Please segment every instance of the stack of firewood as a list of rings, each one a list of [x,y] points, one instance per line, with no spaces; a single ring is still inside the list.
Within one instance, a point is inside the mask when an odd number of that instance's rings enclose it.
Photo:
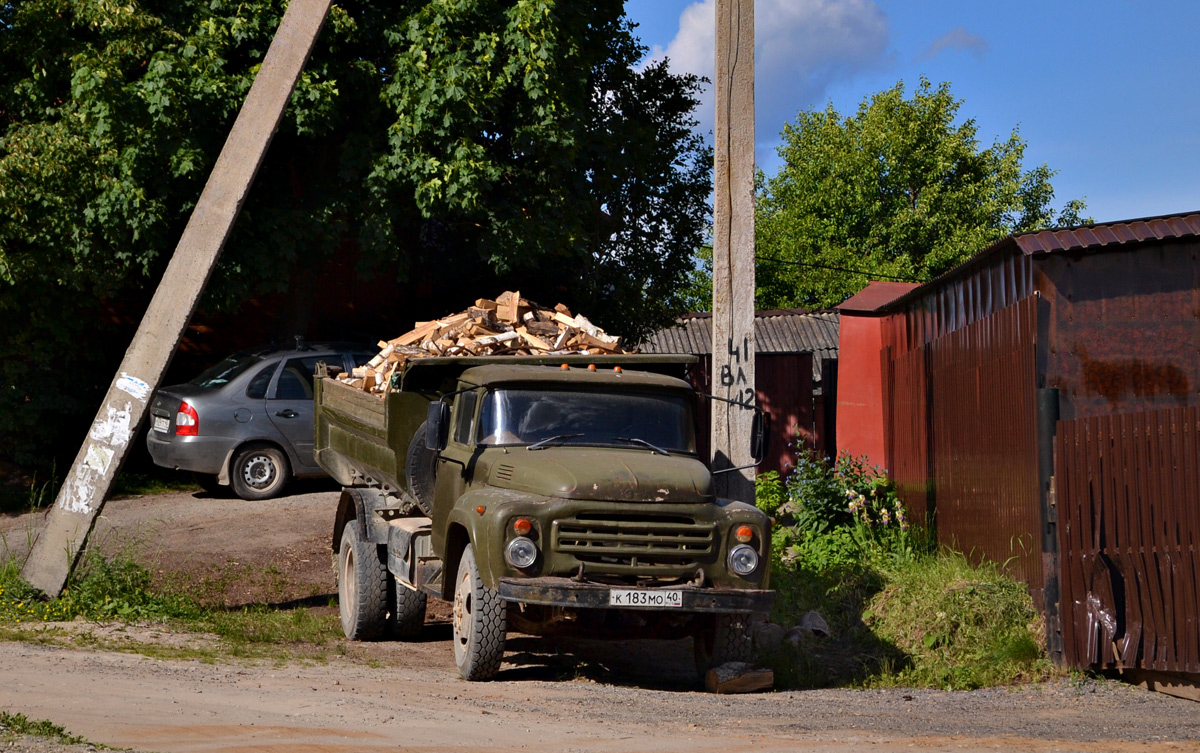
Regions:
[[[385,393],[390,389],[391,378],[410,358],[449,356],[619,354],[628,352],[621,347],[619,338],[607,334],[582,315],[574,315],[561,303],[550,310],[521,297],[519,292],[506,291],[495,299],[479,299],[464,312],[427,322],[418,322],[411,331],[392,340],[378,342],[381,352],[364,367],[355,368],[351,374],[341,377],[341,381],[368,392]]]

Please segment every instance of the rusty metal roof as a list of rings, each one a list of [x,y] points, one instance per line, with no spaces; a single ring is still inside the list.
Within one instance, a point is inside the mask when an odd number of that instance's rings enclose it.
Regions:
[[[1178,239],[1200,235],[1200,212],[1192,212],[1111,223],[1041,231],[1010,236],[1024,254],[1049,253],[1159,240]]]
[[[813,353],[814,380],[820,382],[822,361],[826,358],[837,359],[840,314],[836,311],[806,312],[802,310],[774,310],[755,312],[755,337],[756,351],[762,353]],[[712,352],[712,314],[692,314],[680,318],[675,326],[663,329],[651,334],[641,346],[640,351],[647,354],[668,353],[683,353],[706,356]]]
[[[1175,214],[1010,235],[980,251],[965,261],[929,282],[920,285],[892,300],[881,304],[873,311],[880,313],[922,296],[930,289],[940,285],[947,280],[959,277],[984,263],[996,254],[1015,251],[1028,256],[1036,256],[1074,251],[1092,251],[1115,250],[1143,242],[1178,240],[1200,237],[1200,210]]]
[[[872,312],[890,303],[920,285],[916,283],[877,281],[870,281],[867,286],[841,304],[837,308],[840,312],[851,313],[863,313]]]

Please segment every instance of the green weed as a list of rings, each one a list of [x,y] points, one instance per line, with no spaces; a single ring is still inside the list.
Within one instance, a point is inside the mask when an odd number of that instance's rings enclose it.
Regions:
[[[47,720],[32,721],[22,714],[0,711],[0,732],[5,732],[12,735],[27,735],[51,739],[67,745],[77,745],[81,744],[92,745],[86,738],[68,733],[63,727],[54,724]],[[93,746],[106,748],[108,746]]]
[[[781,625],[796,625],[807,612],[814,609],[828,621],[831,635],[823,640],[796,633],[769,656],[759,657],[775,668],[777,685],[785,687],[844,686],[904,686],[969,688],[1013,683],[1047,676],[1053,669],[1043,653],[1039,619],[1024,586],[1006,577],[997,566],[987,563],[973,567],[961,554],[939,550],[926,529],[911,524],[890,480],[880,469],[868,467],[864,460],[843,455],[832,463],[802,454],[788,479],[765,473],[756,484],[759,507],[774,516],[772,578],[777,598],[772,620]]]

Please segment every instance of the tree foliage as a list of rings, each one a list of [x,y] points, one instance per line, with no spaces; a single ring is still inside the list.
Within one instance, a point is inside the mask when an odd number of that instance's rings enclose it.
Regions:
[[[856,114],[843,118],[831,105],[822,110],[801,112],[795,123],[785,124],[779,153],[785,162],[776,176],[760,176],[756,224],[758,305],[762,308],[827,307],[838,304],[873,279],[927,281],[1007,235],[1051,226],[1080,224],[1084,202],[1072,199],[1058,214],[1050,206],[1054,193],[1050,181],[1055,173],[1044,164],[1025,171],[1021,165],[1026,144],[1017,131],[987,148],[980,148],[974,119],[956,123],[961,102],[952,96],[948,82],[934,87],[924,78],[909,98],[902,84],[864,99]]]
[[[272,312],[286,336],[313,328],[303,303],[320,291],[323,263],[353,255],[362,274],[396,274],[396,297],[384,308],[399,322],[439,315],[511,284],[535,300],[566,301],[610,330],[636,336],[671,317],[674,294],[705,234],[711,180],[707,149],[692,130],[698,80],[668,73],[664,63],[634,70],[642,51],[618,0],[398,0],[386,3],[346,0],[334,6],[201,305],[234,311],[252,296],[270,292],[290,294],[295,312]],[[128,338],[100,315],[137,321],[197,198],[287,5],[283,0],[19,0],[0,7],[0,310],[4,392],[0,405],[0,455],[15,452],[12,440],[53,416],[77,415],[106,383]],[[65,351],[94,378],[68,395],[49,395]],[[78,346],[104,342],[103,353]]]

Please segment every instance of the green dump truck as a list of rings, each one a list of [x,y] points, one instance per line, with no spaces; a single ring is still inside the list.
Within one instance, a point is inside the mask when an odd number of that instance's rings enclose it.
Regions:
[[[413,358],[393,379],[391,391],[383,396],[365,393],[318,372],[315,395],[316,459],[343,487],[333,531],[342,626],[349,639],[415,638],[422,628],[428,596],[453,602],[453,647],[460,675],[469,680],[488,680],[500,669],[507,631],[617,638],[693,638],[698,671],[750,655],[752,616],[770,611],[775,592],[768,590],[770,519],[751,505],[715,497],[712,473],[697,454],[694,415],[709,404],[679,377],[691,356],[524,357]]]

